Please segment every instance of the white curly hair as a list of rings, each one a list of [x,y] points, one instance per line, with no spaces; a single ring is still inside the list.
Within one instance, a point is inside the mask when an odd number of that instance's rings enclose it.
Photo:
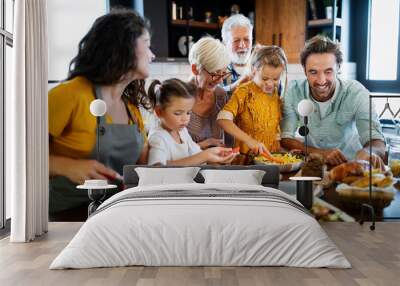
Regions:
[[[224,21],[221,32],[222,39],[225,44],[229,43],[231,40],[231,34],[230,32],[232,28],[237,26],[244,27],[248,27],[250,32],[249,34],[252,38],[253,26],[248,18],[241,14],[236,14],[229,17],[229,18]]]

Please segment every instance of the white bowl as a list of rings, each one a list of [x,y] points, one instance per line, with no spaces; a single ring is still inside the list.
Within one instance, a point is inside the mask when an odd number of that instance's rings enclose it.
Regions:
[[[91,180],[85,180],[85,183],[76,187],[78,189],[110,189],[118,187],[115,185],[108,184],[107,180],[104,180],[95,179]]]
[[[288,178],[293,181],[319,181],[323,179],[321,177],[317,177],[303,176],[295,176]]]
[[[107,180],[93,179],[91,180],[85,180],[84,185],[90,187],[96,187],[107,186],[108,184]]]

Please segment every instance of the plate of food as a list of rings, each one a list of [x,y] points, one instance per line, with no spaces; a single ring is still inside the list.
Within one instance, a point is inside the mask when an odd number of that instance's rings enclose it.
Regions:
[[[318,221],[323,222],[334,222],[338,221],[345,222],[353,222],[356,220],[355,219],[339,209],[328,203],[318,198],[314,198],[314,202],[312,207],[310,211]]]
[[[396,160],[391,160],[390,164],[390,168],[394,177],[399,178],[400,178],[400,159],[394,159]]]
[[[362,203],[369,203],[369,185],[371,180],[372,184],[371,193],[371,202],[374,208],[381,209],[389,205],[394,198],[394,180],[391,172],[388,170],[372,169],[371,179],[369,172],[369,163],[365,161],[349,161],[351,162],[344,163],[334,168],[330,172],[330,176],[331,180],[338,184],[336,190],[343,202],[353,209],[358,209]]]
[[[339,184],[343,184],[348,186],[353,189],[368,189],[371,181],[373,188],[378,189],[383,189],[392,187],[394,182],[392,173],[389,168],[384,170],[376,169],[372,169],[371,175],[372,179],[370,179],[369,164],[367,161],[349,161],[351,162],[344,163],[333,168],[330,172],[329,176],[331,180]]]
[[[255,156],[253,160],[255,165],[261,165],[265,164],[270,165],[277,165],[281,172],[289,172],[296,171],[300,169],[303,163],[303,157],[300,155],[287,152],[278,152],[274,153],[268,154],[265,153]]]

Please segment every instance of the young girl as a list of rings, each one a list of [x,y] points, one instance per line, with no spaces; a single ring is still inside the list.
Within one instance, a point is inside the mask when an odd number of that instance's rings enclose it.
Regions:
[[[262,46],[256,48],[252,56],[250,64],[251,64],[252,80],[239,86],[235,91],[230,100],[219,113],[217,118],[218,122],[223,129],[236,138],[236,143],[240,148],[240,152],[245,154],[250,150],[256,153],[270,155],[269,151],[274,152],[280,150],[280,135],[281,103],[278,90],[282,73],[287,71],[287,60],[284,52],[280,47],[274,46]]]
[[[197,165],[209,162],[214,163],[230,163],[236,155],[231,148],[215,147],[202,151],[199,145],[194,142],[190,136],[186,128],[190,120],[190,114],[195,101],[196,87],[190,84],[187,84],[178,79],[168,79],[161,84],[157,79],[150,85],[148,94],[155,105],[155,111],[160,120],[160,126],[150,131],[149,138],[149,144],[150,148],[148,162],[149,165],[157,164],[168,165]]]

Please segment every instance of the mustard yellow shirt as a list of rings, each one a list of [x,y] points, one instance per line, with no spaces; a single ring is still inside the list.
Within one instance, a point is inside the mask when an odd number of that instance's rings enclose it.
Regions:
[[[233,114],[235,124],[243,131],[256,140],[262,142],[270,152],[279,151],[280,147],[280,130],[281,108],[281,101],[276,91],[272,96],[265,93],[252,81],[238,86],[228,103],[224,106],[223,110],[228,111]],[[236,145],[240,147],[240,153],[247,153],[249,150],[248,146],[243,142],[237,140]]]
[[[96,119],[90,112],[89,107],[91,102],[95,99],[94,88],[91,82],[85,78],[78,76],[68,81],[64,82],[50,90],[48,96],[49,124],[49,129],[50,141],[49,145],[50,153],[73,158],[87,158],[91,154],[96,142]],[[136,117],[139,128],[145,136],[142,117],[137,107],[128,102],[128,107],[132,114]],[[111,124],[113,119],[107,113],[105,116],[106,123]]]

